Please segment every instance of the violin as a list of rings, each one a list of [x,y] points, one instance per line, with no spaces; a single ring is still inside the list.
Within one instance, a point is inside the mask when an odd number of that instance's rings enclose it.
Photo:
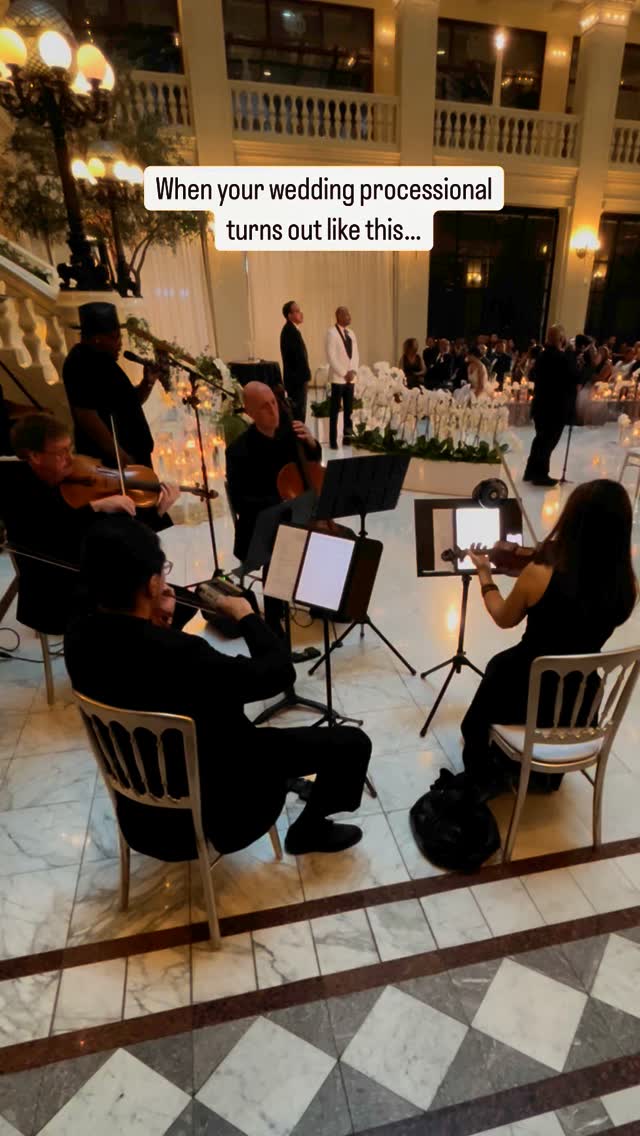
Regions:
[[[499,541],[490,549],[481,547],[476,550],[487,556],[497,572],[512,576],[518,576],[532,561],[537,551],[537,548],[522,546],[512,541]],[[457,547],[444,550],[441,557],[444,562],[455,564],[469,555],[469,549],[461,549]]]
[[[157,505],[162,488],[162,484],[152,469],[139,465],[130,465],[122,468],[122,478],[119,470],[105,467],[99,459],[81,455],[75,455],[72,460],[72,470],[59,486],[64,501],[73,508],[81,508],[99,499],[123,492],[132,499],[138,508],[145,508]],[[200,487],[180,485],[180,490],[203,498],[215,499],[219,494],[213,490],[207,491]]]

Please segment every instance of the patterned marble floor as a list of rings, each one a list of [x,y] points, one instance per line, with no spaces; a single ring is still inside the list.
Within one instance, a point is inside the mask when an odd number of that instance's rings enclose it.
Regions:
[[[187,865],[164,865],[134,855],[131,911],[117,912],[117,853],[113,816],[75,713],[62,661],[55,663],[57,702],[48,709],[38,662],[0,661],[0,1071],[0,1136],[79,1132],[88,1129],[140,1133],[340,1136],[350,1132],[543,1134],[596,1132],[640,1122],[640,1047],[638,1043],[640,948],[639,702],[636,696],[616,743],[606,782],[603,858],[590,858],[590,788],[582,777],[566,778],[560,794],[528,800],[511,870],[490,865],[474,880],[446,876],[420,857],[408,828],[408,809],[441,767],[460,768],[459,722],[477,681],[466,674],[456,678],[426,740],[417,734],[438,689],[414,677],[369,633],[362,643],[355,634],[335,656],[335,704],[346,713],[361,715],[375,745],[371,769],[379,796],[364,796],[359,815],[365,838],[357,848],[335,857],[287,857],[275,864],[267,839],[222,862],[217,882],[225,939],[219,956],[205,948],[200,884]],[[419,670],[448,657],[455,639],[459,584],[454,580],[416,580],[411,495],[404,495],[395,513],[370,517],[369,531],[386,545],[370,615]],[[614,428],[577,432],[569,473],[575,481],[617,473],[621,461]],[[207,575],[207,543],[200,528],[175,528],[166,540],[177,583]],[[469,654],[480,665],[518,636],[492,627],[472,591],[467,638]],[[527,490],[524,500],[539,535],[553,524],[567,490]],[[229,519],[222,514],[216,525],[224,563],[231,565]],[[640,641],[639,614],[611,640],[617,646]],[[322,698],[322,679],[299,670],[298,690]],[[37,642],[22,628],[21,656],[37,660]],[[494,804],[503,833],[511,801],[506,796]],[[11,645],[12,611],[0,631],[0,648]],[[315,642],[318,628],[295,628],[297,642]],[[301,807],[290,795],[281,831]],[[0,589],[11,573],[0,555]],[[280,725],[308,720],[291,711]],[[515,452],[510,463],[517,474],[523,455]],[[189,630],[207,633],[196,619]]]

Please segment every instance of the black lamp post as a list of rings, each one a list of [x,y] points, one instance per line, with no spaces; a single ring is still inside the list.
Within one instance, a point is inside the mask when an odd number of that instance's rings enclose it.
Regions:
[[[90,144],[86,160],[76,158],[71,165],[72,173],[79,185],[81,196],[97,202],[109,211],[115,254],[115,263],[113,275],[113,285],[122,297],[129,295],[140,296],[139,285],[132,276],[123,243],[119,219],[119,208],[140,201],[143,181],[143,172],[140,166],[128,163],[116,143],[101,140]]]
[[[71,171],[67,135],[67,129],[93,123],[104,123],[109,116],[111,90],[114,84],[113,71],[101,51],[90,42],[77,48],[71,29],[58,11],[43,0],[16,0],[7,13],[6,26],[0,28],[0,105],[17,119],[27,118],[51,131],[69,226],[70,263],[56,266],[65,288],[73,281],[78,290],[109,290],[107,269],[95,261],[84,229],[77,186]]]

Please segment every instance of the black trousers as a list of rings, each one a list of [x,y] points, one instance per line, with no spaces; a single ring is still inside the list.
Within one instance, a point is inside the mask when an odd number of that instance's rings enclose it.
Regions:
[[[370,739],[361,729],[337,726],[333,727],[261,728],[251,731],[236,739],[235,746],[222,744],[222,753],[199,753],[203,826],[205,833],[219,852],[230,853],[246,847],[266,833],[277,820],[284,806],[288,783],[294,778],[311,774],[317,775],[306,810],[320,819],[340,812],[356,810],[360,804],[372,748]],[[165,861],[177,861],[196,857],[196,847],[191,814],[178,810],[160,814],[158,809],[118,796],[117,811],[123,834],[134,850]]]
[[[532,444],[524,475],[526,480],[538,480],[549,476],[551,454],[560,440],[565,424],[564,417],[560,419],[534,418],[536,432]]]
[[[297,420],[303,423],[306,421],[307,405],[308,383],[301,386],[287,390],[287,394],[290,401],[294,420]]]
[[[261,728],[257,737],[265,761],[275,777],[281,777],[285,780],[312,774],[316,776],[309,802],[309,810],[323,817],[345,811],[354,812],[360,805],[372,749],[371,741],[364,731],[356,727],[342,726],[316,728],[312,726],[285,728],[269,727]]]
[[[337,447],[337,425],[341,404],[344,412],[343,431],[343,436],[352,435],[352,414],[354,394],[354,383],[337,384],[332,382],[331,386],[330,409],[330,446]]]

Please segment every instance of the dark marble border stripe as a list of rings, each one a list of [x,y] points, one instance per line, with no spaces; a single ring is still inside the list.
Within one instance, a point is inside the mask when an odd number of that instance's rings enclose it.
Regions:
[[[228,936],[360,909],[401,900],[416,898],[481,884],[640,852],[640,837],[607,843],[596,849],[587,847],[532,857],[505,864],[491,865],[472,875],[455,873],[406,881],[224,918],[220,920],[222,936]],[[204,941],[208,938],[208,927],[204,921],[149,932],[12,958],[0,961],[0,980],[22,977],[55,969],[63,969]]]
[[[358,1136],[466,1136],[597,1098],[604,1094],[635,1086],[640,1080],[640,1054],[611,1060],[600,1064],[550,1078],[405,1120],[361,1132]],[[640,1129],[638,1121],[627,1125],[609,1129],[618,1136],[637,1136]]]
[[[496,937],[477,942],[370,965],[330,975],[315,977],[276,987],[225,997],[195,1005],[4,1047],[0,1049],[0,1064],[4,1073],[18,1072],[68,1059],[117,1047],[179,1034],[195,1029],[339,996],[351,994],[413,978],[431,975],[480,962],[636,927],[640,924],[640,906],[623,910]]]

